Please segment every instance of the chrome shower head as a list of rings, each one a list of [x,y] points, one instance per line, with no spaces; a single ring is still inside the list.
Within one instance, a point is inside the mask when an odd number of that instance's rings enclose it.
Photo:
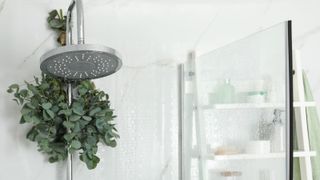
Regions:
[[[110,75],[114,73],[119,70],[122,64],[118,54],[114,49],[99,45],[82,44],[78,45],[74,45],[57,48],[48,52],[41,57],[41,64],[40,69],[44,72],[52,75],[70,80],[76,80],[93,79],[102,77]]]
[[[43,72],[54,76],[63,78],[67,80],[80,80],[93,79],[102,77],[110,75],[114,73],[120,69],[122,65],[121,59],[118,53],[114,49],[100,45],[84,44],[84,36],[83,9],[81,0],[73,0],[68,10],[67,17],[67,45],[63,47],[56,48],[44,54],[41,58],[41,63],[40,67]],[[76,5],[77,9],[77,20],[78,44],[72,45],[72,33],[70,25],[71,18],[74,5]]]

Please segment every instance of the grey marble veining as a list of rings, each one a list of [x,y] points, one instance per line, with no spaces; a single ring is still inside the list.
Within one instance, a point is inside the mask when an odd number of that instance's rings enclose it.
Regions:
[[[4,1],[0,2],[0,13],[1,13],[5,6],[6,0],[2,0]]]
[[[51,39],[55,33],[54,31],[53,33],[51,33],[42,41],[41,42],[28,56],[24,58],[23,63],[22,61],[21,66],[25,63],[35,55],[39,52],[39,49],[40,51],[42,47],[50,40],[51,40]]]
[[[320,26],[318,26],[314,28],[310,30],[309,30],[302,34],[294,38],[293,41],[296,48],[301,49],[303,47],[307,40],[316,35],[320,33]]]
[[[177,116],[175,63],[185,61],[188,49],[192,48],[200,34],[210,21],[217,10],[222,9],[218,17],[202,38],[196,49],[199,55],[235,39],[242,37],[260,26],[265,27],[288,18],[295,19],[295,35],[307,32],[309,37],[301,36],[305,45],[303,49],[303,63],[310,69],[311,83],[316,93],[320,89],[319,78],[319,63],[314,63],[319,57],[318,49],[319,35],[318,30],[319,22],[311,20],[320,16],[318,9],[320,3],[310,4],[306,3],[300,4],[289,2],[282,5],[275,1],[267,0],[263,3],[234,4],[223,3],[211,4],[199,3],[195,0],[187,0],[193,4],[184,3],[178,0],[165,1],[153,0],[148,2],[144,0],[84,0],[86,12],[86,33],[89,43],[105,44],[120,51],[124,58],[124,67],[116,74],[107,78],[97,80],[97,87],[106,91],[110,96],[112,106],[118,115],[117,122],[121,137],[118,147],[114,149],[103,146],[99,151],[101,162],[95,171],[88,171],[83,163],[76,159],[75,166],[75,175],[77,180],[103,180],[107,179],[120,180],[176,180],[177,162],[174,151],[178,146],[173,137],[177,137]],[[1,98],[0,107],[0,170],[0,179],[23,180],[65,180],[65,163],[51,164],[47,162],[45,156],[37,152],[35,144],[25,139],[27,127],[19,125],[19,108],[11,101],[12,97],[4,92],[10,83],[32,80],[32,76],[39,72],[39,56],[47,50],[54,48],[55,34],[47,29],[45,18],[49,10],[55,8],[65,8],[69,4],[69,0],[0,0],[0,26],[5,28],[0,28],[0,69],[2,73],[0,77]],[[35,18],[30,21],[25,21],[24,16]],[[320,101],[320,95],[315,94],[318,103]],[[178,6],[170,1],[181,2]],[[263,24],[254,24],[257,20]]]

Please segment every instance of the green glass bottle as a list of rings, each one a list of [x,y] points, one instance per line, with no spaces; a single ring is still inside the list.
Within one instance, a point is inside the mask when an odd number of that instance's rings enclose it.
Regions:
[[[225,103],[234,103],[235,101],[235,87],[231,84],[230,79],[225,79],[223,84],[217,89],[216,98],[217,98],[217,102],[224,104]]]

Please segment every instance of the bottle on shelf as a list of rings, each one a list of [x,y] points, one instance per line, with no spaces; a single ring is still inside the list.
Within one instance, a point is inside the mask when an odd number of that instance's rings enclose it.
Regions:
[[[225,79],[223,84],[217,86],[215,93],[212,93],[210,99],[210,103],[215,104],[221,104],[234,103],[236,98],[235,92],[235,88],[231,83],[229,78]]]

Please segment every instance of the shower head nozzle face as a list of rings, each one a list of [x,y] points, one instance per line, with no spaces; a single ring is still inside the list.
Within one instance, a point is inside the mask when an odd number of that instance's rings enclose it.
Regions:
[[[88,45],[82,44],[80,45],[76,45],[68,46],[57,48],[47,53],[41,57],[41,70],[45,73],[58,77],[64,78],[70,80],[78,80],[93,79],[102,77],[110,75],[114,73],[119,70],[122,64],[121,60],[115,50],[110,48],[98,45]]]

